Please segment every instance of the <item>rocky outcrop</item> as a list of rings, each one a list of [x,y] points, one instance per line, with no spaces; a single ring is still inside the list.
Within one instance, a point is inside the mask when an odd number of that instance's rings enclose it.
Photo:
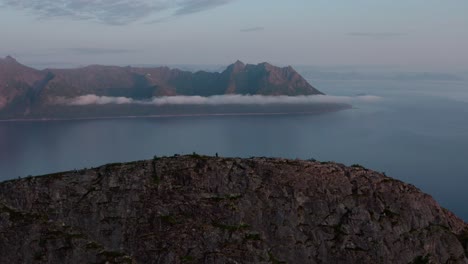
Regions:
[[[467,254],[468,228],[464,222],[437,204],[431,197],[412,186],[358,166],[346,167],[337,163],[266,158],[218,158],[194,155],[181,156],[122,164],[112,164],[93,169],[73,171],[0,183],[0,263],[7,263],[143,263],[468,263]]]

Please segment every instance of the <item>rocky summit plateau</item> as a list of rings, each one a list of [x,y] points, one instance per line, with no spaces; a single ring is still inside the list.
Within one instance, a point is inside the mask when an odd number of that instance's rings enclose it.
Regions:
[[[105,165],[97,168],[78,170],[37,177],[31,177],[0,183],[0,263],[415,263],[467,263],[468,227],[463,221],[442,207],[429,196],[413,186],[356,165],[349,167],[336,163],[272,158],[232,158],[210,157],[194,155],[155,158],[151,160]]]
[[[210,72],[202,71],[192,72],[164,67],[126,67],[95,65],[72,69],[50,69],[38,70],[24,65],[8,55],[6,58],[0,58],[0,119],[32,119],[124,116],[139,116],[165,114],[191,114],[253,112],[313,112],[341,110],[350,106],[343,104],[324,103],[307,107],[303,105],[283,105],[281,109],[275,108],[267,110],[263,107],[227,106],[218,107],[210,105],[204,106],[197,105],[193,106],[182,105],[156,106],[144,103],[136,104],[130,102],[147,102],[159,97],[188,96],[199,96],[206,97],[220,95],[308,96],[324,94],[311,85],[297,72],[291,66],[280,68],[267,63],[247,64],[238,61],[230,65],[223,72]],[[92,103],[88,98],[105,98],[101,101]],[[76,103],[76,98],[83,98],[88,103]]]

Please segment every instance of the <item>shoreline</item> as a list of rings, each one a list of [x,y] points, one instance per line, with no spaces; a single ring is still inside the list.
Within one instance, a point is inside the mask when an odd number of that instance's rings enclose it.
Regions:
[[[0,123],[4,123],[27,122],[47,122],[70,121],[99,120],[126,119],[151,118],[160,118],[183,117],[194,117],[217,116],[254,116],[295,115],[315,115],[336,112],[346,110],[353,109],[353,107],[348,107],[350,108],[337,109],[326,111],[326,110],[318,112],[316,111],[290,112],[272,112],[268,113],[254,112],[241,113],[243,112],[227,113],[212,113],[190,114],[170,114],[148,115],[136,115],[114,116],[88,117],[66,118],[40,118],[18,119],[19,118],[11,119],[0,119]]]

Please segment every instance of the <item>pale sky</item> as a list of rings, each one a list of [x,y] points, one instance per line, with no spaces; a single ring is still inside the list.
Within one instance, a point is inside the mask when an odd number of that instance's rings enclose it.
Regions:
[[[45,64],[50,66],[68,64],[80,65],[95,64],[229,64],[238,59],[248,63],[269,62],[281,65],[386,65],[419,68],[468,70],[468,0],[231,0],[0,0],[0,57],[11,55],[27,65]]]

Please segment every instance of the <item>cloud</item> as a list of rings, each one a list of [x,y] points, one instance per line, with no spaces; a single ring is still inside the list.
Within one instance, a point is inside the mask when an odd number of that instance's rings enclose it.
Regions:
[[[253,32],[262,31],[266,28],[262,27],[253,27],[249,28],[245,28],[240,30],[242,32]]]
[[[55,101],[56,104],[67,105],[74,105],[78,106],[89,105],[93,105],[116,104],[128,104],[137,103],[137,102],[130,98],[122,97],[117,97],[99,96],[91,94],[88,95],[87,95],[71,98],[57,97]]]
[[[383,38],[396,37],[408,35],[404,33],[392,32],[352,32],[347,34],[350,36],[359,37],[379,38]]]
[[[227,4],[233,1],[234,0],[188,0],[184,1],[178,1],[184,3],[175,11],[174,15],[185,15],[203,11],[209,9],[219,6]]]
[[[125,97],[98,96],[93,94],[87,94],[89,95],[85,95],[71,98],[59,97],[55,98],[55,104],[66,105],[94,105],[115,104],[128,104],[137,103],[133,99]]]
[[[381,100],[381,97],[369,95],[357,96],[352,97],[348,96],[310,95],[312,96],[273,96],[251,95],[219,95],[206,97],[198,96],[178,96],[156,97],[149,100],[137,100],[125,97],[117,97],[99,96],[91,94],[72,98],[57,97],[55,104],[82,106],[85,105],[123,104],[150,105],[160,106],[165,105],[251,105],[296,104],[309,104],[332,103],[337,103],[350,104],[360,102],[373,103]]]
[[[71,18],[77,20],[92,20],[107,24],[116,25],[122,25],[131,23],[165,11],[172,11],[173,16],[179,16],[199,12],[219,6],[227,4],[236,0],[0,0],[0,5],[17,9],[27,10],[42,19],[50,18],[63,17]]]

